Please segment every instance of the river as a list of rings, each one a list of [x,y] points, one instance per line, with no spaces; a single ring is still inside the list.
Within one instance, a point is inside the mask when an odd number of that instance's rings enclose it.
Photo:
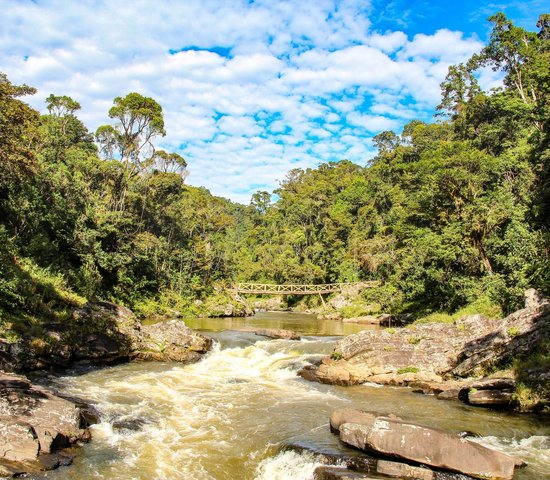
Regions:
[[[367,385],[340,387],[307,382],[295,374],[300,368],[320,355],[329,353],[339,335],[354,333],[365,326],[318,320],[313,316],[284,313],[264,313],[248,319],[193,319],[185,322],[191,327],[203,331],[217,340],[215,347],[200,363],[184,366],[173,363],[134,363],[66,375],[51,380],[54,386],[64,392],[91,400],[102,413],[102,422],[92,427],[93,441],[82,448],[73,466],[47,473],[47,479],[172,480],[182,479],[251,480],[311,480],[316,463],[312,456],[291,451],[280,452],[281,445],[291,443],[350,453],[329,430],[328,417],[335,408],[351,407],[399,415],[404,418],[454,431],[471,431],[477,434],[476,441],[519,456],[529,463],[529,468],[518,470],[515,478],[521,480],[550,479],[550,426],[544,417],[492,411],[414,393],[409,389]],[[230,331],[245,326],[294,329],[303,335],[302,341],[268,340],[250,333]]]

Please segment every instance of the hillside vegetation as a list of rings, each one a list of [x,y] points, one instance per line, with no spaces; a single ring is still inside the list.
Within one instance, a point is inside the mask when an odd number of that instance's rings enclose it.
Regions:
[[[488,46],[464,64],[451,67],[442,87],[442,98],[436,123],[410,122],[401,133],[383,132],[373,138],[379,152],[366,168],[344,160],[305,170],[292,170],[274,193],[257,192],[246,207],[185,184],[186,162],[180,155],[155,148],[155,142],[165,134],[162,107],[153,99],[134,93],[115,99],[108,113],[111,123],[91,133],[78,118],[79,104],[67,96],[49,95],[45,116],[25,104],[25,96],[35,93],[33,87],[13,85],[5,75],[0,75],[0,327],[6,336],[38,328],[40,321],[66,319],[71,309],[91,298],[118,302],[145,314],[160,312],[200,313],[200,303],[236,280],[303,283],[317,283],[378,279],[384,286],[366,292],[364,300],[378,304],[383,310],[422,313],[441,311],[451,314],[473,302],[500,307],[505,313],[520,305],[522,292],[529,286],[549,294],[549,223],[550,16],[541,15],[536,34],[514,26],[502,13],[491,17],[493,28]],[[476,72],[486,66],[502,72],[504,85],[496,91],[484,92],[477,83]]]

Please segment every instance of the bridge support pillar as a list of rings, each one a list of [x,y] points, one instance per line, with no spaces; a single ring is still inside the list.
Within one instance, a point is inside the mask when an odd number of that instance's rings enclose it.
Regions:
[[[326,308],[326,304],[324,299],[321,293],[319,293],[319,296],[322,302],[324,308]]]

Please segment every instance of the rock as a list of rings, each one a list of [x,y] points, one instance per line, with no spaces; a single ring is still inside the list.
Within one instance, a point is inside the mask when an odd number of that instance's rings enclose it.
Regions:
[[[255,335],[262,336],[274,339],[300,340],[302,338],[295,332],[290,330],[280,329],[266,329],[250,327],[244,327],[239,329],[235,331],[243,332],[254,333]]]
[[[116,430],[138,431],[142,429],[142,427],[148,423],[148,421],[144,419],[140,418],[132,417],[127,418],[121,417],[123,418],[119,418],[112,423],[112,428]]]
[[[404,479],[427,480],[431,480],[435,479],[435,473],[431,470],[421,467],[413,466],[397,462],[382,460],[378,460],[376,472],[391,477],[398,477]]]
[[[205,316],[210,317],[241,317],[250,316],[255,313],[244,298],[238,295],[219,294],[207,299],[202,306]]]
[[[437,399],[440,400],[458,400],[461,389],[457,388],[450,388],[452,389],[442,391],[438,394],[437,395]]]
[[[546,299],[534,289],[532,288],[524,291],[525,305],[525,309],[536,309],[543,305],[547,304],[548,300]]]
[[[80,309],[76,310],[73,314],[73,320],[81,329],[79,333],[86,335],[91,335],[90,340],[94,342],[94,335],[108,339],[119,344],[119,355],[129,355],[132,350],[139,348],[141,341],[141,324],[134,313],[126,307],[109,302],[99,301],[95,302],[90,302]],[[99,356],[101,356],[101,351],[106,350],[107,354],[111,354],[111,345],[106,346],[98,342],[99,352]]]
[[[79,406],[75,403],[60,397],[44,387],[33,385],[25,377],[1,374],[0,379],[0,470],[11,474],[55,468],[62,463],[61,458],[55,455],[59,450],[81,441],[89,441],[91,432],[84,426],[88,424],[90,419],[84,419]]]
[[[550,327],[550,307],[547,301],[530,302],[536,307],[520,310],[501,320],[488,319],[478,315],[467,316],[452,324],[439,323],[414,325],[410,327],[380,330],[364,330],[356,334],[350,335],[337,342],[334,352],[330,357],[325,357],[318,366],[310,367],[299,374],[305,378],[329,384],[350,385],[371,381],[385,384],[406,385],[421,381],[428,382],[443,382],[444,378],[477,376],[492,365],[510,360],[520,354],[524,354],[532,350]]]
[[[151,325],[143,326],[141,330],[142,340],[138,348],[132,352],[132,358],[140,360],[169,361],[175,361],[185,363],[189,363],[197,360],[211,349],[213,343],[212,339],[203,335],[197,333],[185,325],[184,321],[178,320],[171,320],[169,321],[161,322]]]
[[[468,403],[479,406],[488,406],[492,407],[501,406],[508,406],[512,402],[513,396],[513,390],[499,390],[493,389],[491,390],[473,390],[468,393]]]
[[[328,451],[326,446],[319,450],[313,447],[296,444],[288,444],[283,447],[283,450],[291,450],[299,453],[306,452],[315,456],[315,461],[328,466],[338,465],[347,469],[347,472],[353,471],[365,474],[381,474],[400,479],[407,480],[430,478],[434,480],[471,480],[472,477],[457,473],[437,471],[433,471],[426,467],[413,466],[403,463],[376,458],[366,453],[360,453],[357,451],[352,451],[344,454],[338,451]]]
[[[358,452],[352,451],[348,454],[344,454],[339,451],[334,451],[325,447],[319,450],[311,446],[306,446],[294,443],[292,444],[287,444],[283,446],[283,451],[291,450],[300,453],[306,452],[315,456],[316,461],[325,465],[331,465],[338,464],[354,471],[369,472],[374,472],[376,469],[377,459],[366,454],[361,454]]]
[[[380,319],[378,316],[370,315],[366,315],[362,316],[348,318],[344,318],[343,321],[345,323],[356,323],[363,324],[380,325]]]
[[[256,311],[288,311],[289,308],[285,301],[283,296],[273,296],[270,297],[258,299],[253,302],[253,309]]]
[[[340,310],[345,307],[352,305],[352,301],[348,295],[340,294],[338,294],[331,297],[328,302],[328,306],[336,310]]]
[[[355,472],[346,468],[325,466],[320,466],[315,469],[314,474],[314,480],[359,480],[361,479],[366,480],[377,480],[372,477],[362,473]]]
[[[345,423],[351,423],[365,425],[372,425],[377,416],[376,414],[371,413],[349,408],[345,408],[341,409],[338,409],[333,412],[330,417],[330,428],[333,433],[338,433],[340,426]]]
[[[3,356],[8,356],[8,360],[18,371],[30,371],[39,369],[66,368],[77,362],[103,365],[123,362],[131,359],[165,361],[173,361],[188,363],[199,360],[212,346],[212,340],[191,330],[181,320],[174,320],[143,326],[131,310],[125,307],[108,302],[91,302],[75,311],[69,324],[52,323],[46,325],[49,342],[28,338],[16,344],[6,344],[0,341],[0,367]]]
[[[377,417],[372,425],[361,425],[349,423],[340,425],[340,438],[343,442],[363,450],[419,463],[437,468],[458,472],[477,478],[507,480],[512,480],[517,460],[509,456],[443,431],[387,417]]]
[[[453,396],[453,391],[456,391],[456,398],[458,398],[458,392],[464,388],[469,387],[471,381],[458,381],[452,380],[444,381],[414,381],[409,383],[408,386],[413,388],[415,393],[419,393],[438,396],[444,393],[443,397],[445,397],[449,391],[449,398]]]
[[[515,379],[511,378],[484,378],[469,383],[468,388],[472,389],[495,390],[510,389],[514,389],[516,385]]]
[[[255,335],[264,336],[270,338],[277,339],[300,340],[301,338],[297,333],[290,330],[278,329],[258,329],[254,330]]]

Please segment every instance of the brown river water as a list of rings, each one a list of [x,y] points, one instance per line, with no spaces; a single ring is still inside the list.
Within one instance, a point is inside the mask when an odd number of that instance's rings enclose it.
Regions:
[[[395,414],[407,419],[456,432],[465,431],[475,432],[475,441],[521,457],[530,465],[516,473],[515,480],[550,480],[550,424],[547,417],[493,411],[413,393],[409,388],[380,387],[368,384],[351,387],[331,386],[308,382],[295,375],[300,368],[323,354],[329,353],[338,337],[360,331],[364,326],[317,320],[315,316],[285,313],[263,313],[247,319],[190,319],[185,322],[191,327],[214,337],[217,341],[214,350],[198,363],[184,366],[176,363],[134,363],[60,377],[52,380],[53,385],[64,392],[91,400],[102,413],[102,422],[92,427],[93,441],[82,448],[73,466],[47,473],[47,479],[172,480],[312,480],[316,460],[306,453],[280,450],[282,445],[293,443],[329,451],[349,452],[329,430],[328,417],[335,408],[350,407]],[[292,329],[302,334],[302,341],[268,340],[250,333],[230,331],[245,326]],[[116,422],[129,422],[137,420],[140,425],[136,430],[115,428]]]

